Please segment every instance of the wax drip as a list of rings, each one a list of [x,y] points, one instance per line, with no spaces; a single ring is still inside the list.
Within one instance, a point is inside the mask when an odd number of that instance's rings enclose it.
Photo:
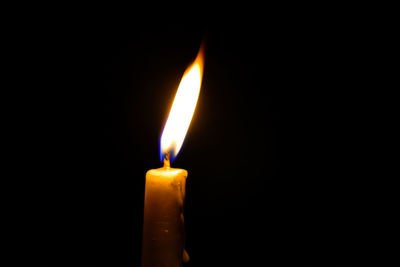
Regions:
[[[180,213],[181,227],[181,231],[183,238],[183,250],[182,259],[184,263],[187,263],[190,259],[189,255],[185,248],[186,244],[185,246],[186,237],[184,225],[184,205],[186,190],[185,185],[187,176],[184,176],[182,181],[183,182],[179,183],[180,187],[178,193],[178,201],[180,208],[181,212]]]

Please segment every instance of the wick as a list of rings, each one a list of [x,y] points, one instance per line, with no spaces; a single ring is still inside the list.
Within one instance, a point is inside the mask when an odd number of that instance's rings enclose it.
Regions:
[[[169,152],[165,154],[164,161],[164,166],[162,167],[166,168],[170,168],[170,165],[169,154],[170,156]]]

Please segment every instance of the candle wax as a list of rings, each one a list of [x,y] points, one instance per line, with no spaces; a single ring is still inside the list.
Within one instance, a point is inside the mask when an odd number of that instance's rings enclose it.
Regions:
[[[142,258],[142,267],[159,266],[167,267],[172,266],[176,267],[181,266],[183,261],[187,262],[189,257],[184,249],[184,223],[183,208],[184,204],[186,179],[188,174],[186,170],[167,167],[149,170],[146,175],[144,213],[143,235]]]

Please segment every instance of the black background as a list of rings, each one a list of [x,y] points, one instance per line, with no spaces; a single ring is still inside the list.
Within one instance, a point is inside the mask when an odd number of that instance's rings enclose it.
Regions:
[[[340,149],[346,128],[342,123],[342,99],[345,95],[343,68],[351,63],[343,57],[352,50],[352,30],[341,31],[338,24],[315,18],[278,16],[252,23],[164,23],[142,26],[139,21],[99,24],[87,20],[74,26],[66,22],[53,25],[46,20],[41,27],[27,25],[20,47],[27,51],[28,80],[34,85],[24,98],[28,108],[24,113],[24,129],[28,136],[26,171],[32,176],[23,181],[27,189],[26,227],[35,260],[45,263],[109,263],[115,266],[140,266],[140,256],[145,174],[147,170],[160,167],[158,148],[160,135],[176,90],[185,69],[194,58],[203,39],[206,45],[204,77],[198,105],[181,151],[172,166],[189,170],[185,215],[187,247],[191,260],[186,266],[229,266],[234,264],[272,266],[290,264],[313,266],[326,266],[353,261],[357,251],[357,199],[355,179],[340,171],[348,162]]]

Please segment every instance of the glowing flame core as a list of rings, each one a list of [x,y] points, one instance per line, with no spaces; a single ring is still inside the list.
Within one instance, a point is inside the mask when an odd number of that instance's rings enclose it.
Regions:
[[[176,94],[166,123],[162,134],[160,148],[160,155],[162,161],[164,156],[169,151],[171,160],[175,158],[181,147],[190,124],[197,102],[200,91],[202,79],[204,60],[202,46],[195,60],[186,70],[182,78]]]

